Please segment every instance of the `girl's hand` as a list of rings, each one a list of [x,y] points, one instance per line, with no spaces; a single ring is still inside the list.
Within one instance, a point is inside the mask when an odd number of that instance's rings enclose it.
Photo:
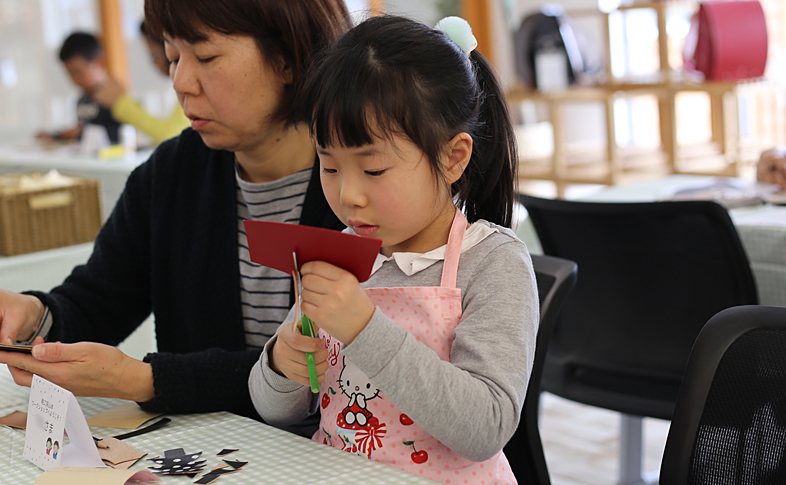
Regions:
[[[306,386],[310,385],[306,356],[306,352],[313,352],[316,365],[316,370],[319,384],[324,381],[327,368],[327,350],[321,338],[313,338],[307,337],[294,330],[292,322],[288,322],[283,324],[278,333],[269,355],[270,367],[277,373]]]
[[[303,290],[302,295],[303,300],[302,307],[303,312],[313,320],[320,327],[346,345],[350,344],[369,322],[374,312],[374,305],[354,275],[347,271],[325,262],[314,261],[304,264],[301,269]]]

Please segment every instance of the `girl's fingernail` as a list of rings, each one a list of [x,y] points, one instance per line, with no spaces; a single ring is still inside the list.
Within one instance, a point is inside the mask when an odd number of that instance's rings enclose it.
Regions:
[[[6,344],[10,345],[14,345],[14,341],[9,337],[6,337],[5,342]]]
[[[33,353],[36,358],[41,358],[45,356],[46,352],[46,348],[42,345],[38,345],[38,346],[33,347]]]

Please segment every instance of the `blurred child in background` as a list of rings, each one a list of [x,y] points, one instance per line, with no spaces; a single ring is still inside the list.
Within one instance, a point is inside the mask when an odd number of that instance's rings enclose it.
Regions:
[[[106,67],[106,59],[102,46],[94,35],[83,32],[75,32],[68,36],[63,43],[59,52],[59,58],[63,63],[73,83],[82,90],[82,95],[77,103],[77,114],[78,124],[71,128],[57,132],[39,132],[36,137],[43,140],[79,140],[86,125],[97,125],[105,128],[110,143],[118,143],[120,122],[113,117],[109,110],[96,102],[94,95],[102,85],[108,81],[109,77]]]

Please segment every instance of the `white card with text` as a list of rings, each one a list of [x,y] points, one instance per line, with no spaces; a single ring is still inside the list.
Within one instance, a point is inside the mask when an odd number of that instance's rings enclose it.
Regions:
[[[59,466],[82,467],[104,467],[80,406],[72,393],[34,374],[31,387],[28,410],[27,425],[23,457],[44,470]],[[64,429],[68,436],[69,444],[63,445]]]

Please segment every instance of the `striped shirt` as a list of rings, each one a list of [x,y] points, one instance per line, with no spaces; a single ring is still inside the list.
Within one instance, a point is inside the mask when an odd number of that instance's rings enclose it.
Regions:
[[[242,180],[236,168],[238,216],[238,248],[240,275],[240,286],[242,310],[247,350],[261,348],[275,333],[281,322],[285,319],[290,307],[289,296],[292,285],[291,275],[250,262],[248,246],[243,220],[270,221],[297,224],[300,219],[305,195],[311,175],[311,167],[278,180],[266,183],[252,183]]]

